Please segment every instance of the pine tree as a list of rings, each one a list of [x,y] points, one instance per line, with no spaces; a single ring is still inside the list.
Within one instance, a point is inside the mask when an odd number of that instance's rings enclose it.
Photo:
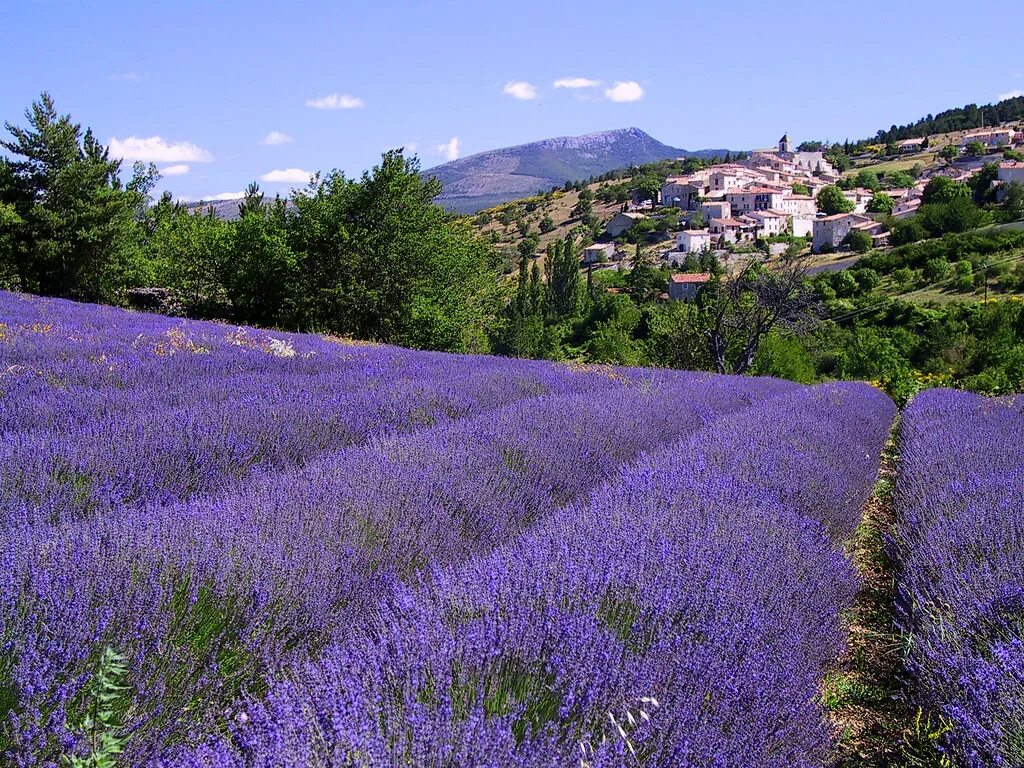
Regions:
[[[571,317],[576,313],[578,306],[580,279],[578,257],[574,251],[574,240],[571,234],[565,238],[560,247],[556,248],[549,280],[549,286],[551,293],[553,314],[559,318]]]
[[[4,123],[12,139],[0,141],[0,145],[12,155],[0,172],[0,204],[11,206],[22,223],[6,256],[12,264],[22,290],[50,295],[91,300],[98,299],[116,289],[137,253],[139,216],[157,176],[155,168],[136,164],[134,180],[125,188],[119,179],[120,161],[109,158],[109,150],[67,115],[59,115],[49,94],[45,92],[26,112],[27,128]]]

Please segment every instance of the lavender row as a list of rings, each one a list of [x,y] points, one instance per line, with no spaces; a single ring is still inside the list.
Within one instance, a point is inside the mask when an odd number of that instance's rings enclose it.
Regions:
[[[373,621],[328,647],[321,657],[230,712],[230,738],[216,739],[164,762],[176,768],[299,765],[347,766],[452,765],[507,766],[822,766],[831,736],[817,701],[823,677],[845,640],[839,614],[852,600],[857,579],[841,548],[872,488],[880,453],[895,409],[889,399],[864,385],[830,385],[773,399],[719,420],[620,473],[614,482],[540,520],[514,542],[466,563],[433,573],[422,585],[397,588],[373,613]]]
[[[663,444],[757,401],[795,389],[795,384],[679,374],[661,382],[620,383],[580,395],[531,399],[460,424],[446,424],[412,434],[380,437],[367,446],[324,455],[301,469],[261,473],[231,494],[163,508],[117,509],[84,521],[16,528],[0,537],[5,559],[0,575],[0,649],[23,696],[8,719],[7,759],[29,765],[33,755],[76,746],[75,711],[103,647],[116,647],[130,659],[134,707],[132,753],[142,765],[154,751],[214,722],[242,687],[259,690],[265,673],[315,652],[372,613],[379,601],[424,567],[450,566],[489,549],[557,506],[580,496],[643,450]]]
[[[346,347],[301,336],[295,345],[308,350],[284,358],[265,349],[268,336],[206,323],[172,325],[175,353],[161,352],[147,334],[171,320],[106,310],[121,322],[104,327],[78,305],[62,302],[35,302],[0,293],[0,309],[36,307],[36,322],[18,324],[5,317],[0,349],[4,364],[0,377],[0,519],[7,523],[73,519],[125,504],[169,503],[199,494],[219,494],[243,481],[253,469],[301,464],[321,453],[364,442],[374,435],[408,431],[485,413],[530,396],[581,392],[623,385],[629,374],[525,362],[416,353],[381,347]]]
[[[1019,766],[1024,760],[1024,484],[1024,412],[1021,401],[991,399],[962,392],[932,390],[918,395],[907,409],[901,427],[901,470],[894,497],[901,520],[893,541],[898,569],[897,622],[908,643],[907,665],[919,703],[943,717],[950,729],[943,739],[944,748],[959,766]]]

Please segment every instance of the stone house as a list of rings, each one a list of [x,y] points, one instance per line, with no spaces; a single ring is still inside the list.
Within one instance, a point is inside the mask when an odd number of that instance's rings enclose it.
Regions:
[[[618,237],[630,229],[638,221],[647,217],[642,213],[634,212],[620,212],[610,219],[605,228],[607,233],[612,237]]]
[[[668,287],[668,296],[669,300],[691,301],[695,299],[700,290],[711,278],[710,273],[677,273],[670,276]]]
[[[812,250],[816,253],[820,253],[824,249],[837,249],[855,225],[873,221],[869,218],[852,213],[840,213],[816,219],[813,224],[812,243]]]

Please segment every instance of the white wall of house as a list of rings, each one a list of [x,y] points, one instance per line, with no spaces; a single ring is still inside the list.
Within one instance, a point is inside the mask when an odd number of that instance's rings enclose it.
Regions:
[[[687,253],[692,253],[710,250],[711,244],[711,233],[707,230],[684,230],[676,234],[676,242],[678,250]]]
[[[1024,162],[1005,162],[1000,165],[998,172],[998,180],[1004,183],[1019,182],[1024,184]]]
[[[780,209],[784,212],[793,216],[812,217],[817,213],[817,207],[814,198],[809,196],[791,195],[787,195],[783,197]]]
[[[759,233],[761,237],[770,237],[782,234],[787,230],[788,221],[788,217],[759,211],[754,211],[746,215],[758,223]]]
[[[814,216],[807,216],[795,215],[791,217],[792,227],[792,234],[797,237],[804,237],[811,236],[813,232]]]
[[[615,245],[612,243],[594,244],[584,249],[583,258],[584,263],[589,264],[600,263],[611,259],[615,251]]]
[[[719,218],[721,219],[732,217],[732,207],[727,201],[706,201],[701,204],[700,209],[706,220],[713,218]]]

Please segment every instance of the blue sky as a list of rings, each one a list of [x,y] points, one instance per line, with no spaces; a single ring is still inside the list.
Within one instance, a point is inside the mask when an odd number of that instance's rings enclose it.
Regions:
[[[371,166],[386,147],[413,146],[425,167],[479,151],[555,136],[634,126],[673,146],[747,148],[771,144],[786,130],[794,139],[863,137],[887,126],[965,103],[987,103],[1024,89],[1024,69],[1019,36],[1020,0],[964,2],[658,2],[401,2],[138,2],[59,0],[0,0],[0,50],[4,51],[0,95],[0,117],[21,124],[23,109],[44,89],[51,91],[61,112],[69,112],[125,157],[154,160],[166,172],[160,187],[188,200],[237,192],[256,179],[267,192],[287,191],[304,172],[337,168],[352,176]]]

